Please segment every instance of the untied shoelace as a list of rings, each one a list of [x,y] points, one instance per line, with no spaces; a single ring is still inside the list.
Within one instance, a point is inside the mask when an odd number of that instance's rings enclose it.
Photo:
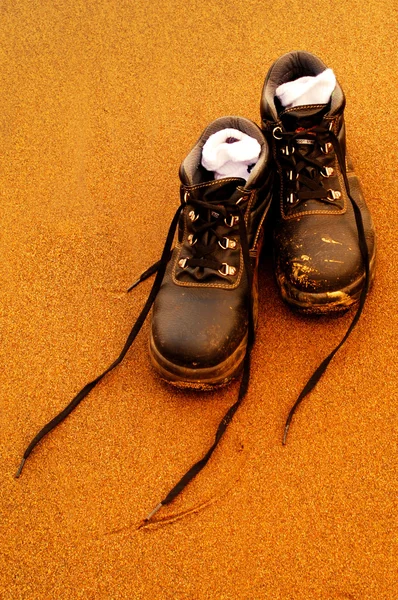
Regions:
[[[306,137],[315,144],[320,152],[320,148],[326,144],[331,143],[333,147],[342,173],[347,194],[353,208],[358,234],[359,246],[365,269],[365,276],[364,285],[361,292],[357,309],[353,319],[341,341],[328,355],[315,370],[303,388],[288,415],[285,425],[283,437],[283,445],[285,445],[291,422],[296,411],[303,400],[315,387],[335,355],[345,342],[356,325],[361,315],[369,288],[370,280],[370,274],[369,255],[361,212],[351,193],[346,170],[345,159],[338,138],[330,128],[320,125],[307,128],[300,128],[293,132],[285,131],[279,125],[272,130],[275,140],[286,140],[288,149],[292,152],[286,152],[284,157],[297,172],[297,179],[289,182],[299,188],[304,186],[307,190],[297,190],[295,194],[296,204],[312,198],[331,202],[327,194],[331,191],[325,189],[319,182],[320,174],[323,167],[316,159],[316,152],[306,152],[306,144],[300,152],[300,144],[294,142]],[[312,178],[304,175],[309,166],[316,170],[316,176]],[[296,154],[299,158],[293,158]]]
[[[252,298],[252,271],[244,212],[244,201],[249,196],[243,192],[236,202],[219,205],[190,198],[189,203],[195,206],[202,211],[202,225],[198,228],[197,235],[211,231],[218,237],[215,231],[218,221],[223,220],[229,216],[237,216],[238,229],[248,287],[247,303],[248,317],[248,340],[243,363],[243,370],[237,400],[228,410],[223,417],[217,429],[214,442],[205,455],[190,468],[148,516],[142,521],[141,526],[147,523],[162,506],[169,504],[178,496],[189,483],[206,465],[220,441],[233,417],[243,400],[247,392],[250,376],[250,357],[255,335]],[[24,452],[23,457],[15,476],[19,479],[26,461],[39,442],[70,414],[78,405],[107,374],[120,364],[139,332],[152,306],[161,285],[171,255],[174,236],[182,210],[186,204],[187,194],[183,193],[181,197],[181,204],[178,208],[171,222],[162,254],[161,259],[148,268],[127,290],[132,290],[135,286],[144,281],[156,272],[156,276],[147,300],[130,333],[121,352],[117,358],[107,369],[91,382],[85,385],[66,407],[43,427],[32,440]],[[195,266],[201,266],[201,261],[204,267],[217,269],[220,265],[209,257],[208,244],[199,244],[200,251],[196,251],[197,256],[188,260]],[[203,213],[207,213],[207,218],[203,217]]]
[[[241,404],[247,392],[250,376],[250,356],[254,341],[254,329],[252,295],[252,273],[246,228],[242,207],[236,206],[230,213],[240,216],[238,223],[245,271],[248,279],[248,341],[243,364],[243,371],[237,400],[226,412],[217,429],[214,442],[205,455],[188,470],[177,483],[146,517],[140,525],[146,525],[162,507],[172,502],[205,466],[214,452],[233,417]],[[180,214],[185,205],[184,198],[172,220],[160,260],[147,269],[130,287],[129,291],[156,272],[156,276],[147,300],[129,335],[119,356],[103,373],[84,387],[63,410],[40,430],[27,447],[15,477],[19,477],[27,459],[38,443],[45,436],[69,415],[74,409],[107,374],[120,364],[139,332],[152,306],[161,285],[172,250],[172,245]],[[369,257],[361,212],[351,194],[342,151],[338,140],[333,132],[322,127],[302,131],[301,136],[309,131],[324,140],[326,134],[333,146],[342,172],[347,193],[353,207],[358,234],[360,248],[365,268],[365,281],[360,296],[358,307],[353,319],[343,338],[316,369],[306,383],[289,413],[285,425],[282,444],[285,444],[292,419],[298,407],[304,399],[315,387],[335,355],[348,338],[361,316],[369,287]],[[296,133],[283,132],[284,137],[293,137]],[[220,207],[220,218],[225,213],[225,207]],[[192,198],[189,202],[196,202]]]

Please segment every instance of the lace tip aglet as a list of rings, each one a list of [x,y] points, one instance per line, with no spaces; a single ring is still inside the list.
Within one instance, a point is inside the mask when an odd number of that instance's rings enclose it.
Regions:
[[[141,279],[141,277],[140,277],[127,289],[127,293],[128,293],[133,289],[140,283]]]
[[[27,459],[23,458],[14,476],[15,479],[18,479],[20,476],[23,469],[24,465]]]
[[[284,446],[286,445],[287,437],[289,429],[289,425],[286,425],[285,428],[282,443],[283,447]]]
[[[148,524],[148,523],[157,512],[161,509],[163,505],[161,501],[141,522],[138,528],[139,529]]]

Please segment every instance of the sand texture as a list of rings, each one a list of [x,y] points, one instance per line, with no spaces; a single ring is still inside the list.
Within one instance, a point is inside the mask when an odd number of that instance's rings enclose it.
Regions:
[[[0,599],[5,600],[136,600],[396,600],[398,596],[397,436],[398,156],[397,4],[395,0],[297,1],[236,0],[232,2],[113,0],[2,0],[0,7],[1,230],[0,513]],[[171,389],[152,371],[147,352],[149,322],[145,325],[126,358],[32,454],[19,481],[12,478],[24,450],[36,432],[117,356],[151,288],[147,281],[128,295],[124,292],[137,276],[159,258],[168,226],[179,201],[178,166],[207,124],[219,116],[238,113],[259,123],[259,103],[264,77],[275,58],[294,48],[317,53],[334,70],[347,98],[346,118],[348,146],[378,231],[378,262],[376,280],[357,328],[294,419],[286,448],[281,445],[283,425],[290,408],[310,374],[343,335],[352,317],[310,319],[296,315],[280,301],[269,256],[261,264],[259,325],[249,393],[207,467],[173,504],[161,510],[152,526],[137,530],[137,525],[211,443],[217,424],[237,395],[238,383],[209,394]]]

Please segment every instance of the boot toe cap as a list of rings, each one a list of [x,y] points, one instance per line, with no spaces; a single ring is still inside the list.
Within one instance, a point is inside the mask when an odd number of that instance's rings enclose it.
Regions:
[[[152,338],[154,346],[159,354],[172,364],[191,369],[203,369],[215,366],[227,360],[234,352],[244,338],[247,330],[247,316],[243,306],[235,307],[231,304],[232,297],[229,293],[224,294],[224,298],[220,303],[220,294],[216,292],[217,299],[212,299],[209,293],[205,299],[200,293],[192,294],[183,292],[172,303],[165,295],[159,294],[155,304],[152,316]]]
[[[284,235],[283,239],[277,239],[275,256],[278,281],[283,279],[285,286],[291,286],[303,293],[324,294],[342,291],[350,287],[363,277],[364,267],[358,243],[358,238],[355,231],[336,232],[332,234],[316,231],[311,231],[294,237],[294,243]]]

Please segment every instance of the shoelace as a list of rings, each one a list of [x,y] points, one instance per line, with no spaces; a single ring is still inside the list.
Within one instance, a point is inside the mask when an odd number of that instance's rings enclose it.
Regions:
[[[242,252],[245,270],[248,281],[247,307],[248,311],[248,340],[243,365],[243,371],[236,402],[228,409],[218,426],[213,444],[202,458],[192,466],[169,492],[166,496],[148,515],[142,522],[141,526],[147,524],[158,511],[164,506],[171,503],[183,490],[196,475],[205,467],[219,443],[234,415],[241,404],[247,392],[250,378],[250,358],[255,336],[253,313],[252,284],[252,273],[246,227],[243,212],[238,206],[243,197],[237,202],[226,201],[223,207],[212,203],[191,199],[189,203],[210,211],[206,217],[201,217],[195,230],[195,237],[207,233],[212,233],[216,241],[207,236],[207,243],[198,243],[194,258],[187,259],[185,266],[199,267],[209,267],[218,271],[222,264],[212,258],[207,258],[214,249],[217,242],[223,240],[216,230],[217,225],[229,217],[238,217],[239,236],[242,248]]]
[[[293,132],[284,132],[281,127],[274,128],[274,138],[281,140],[286,140],[286,144],[280,151],[279,158],[284,164],[283,170],[287,175],[287,204],[295,206],[306,200],[317,199],[330,205],[341,196],[340,192],[322,187],[324,181],[333,174],[333,169],[321,164],[317,159],[323,155],[327,155],[332,145],[331,138],[332,134],[340,148],[338,140],[331,130],[323,126],[316,126],[308,129],[300,128]]]
[[[100,381],[122,361],[139,332],[150,310],[160,288],[171,253],[172,245],[180,214],[185,204],[184,200],[177,210],[172,220],[160,260],[148,269],[130,286],[129,291],[156,272],[156,276],[147,300],[131,331],[119,356],[104,372],[83,388],[63,410],[40,430],[27,447],[15,476],[19,477],[26,461],[33,450],[42,439],[70,414]],[[147,524],[162,507],[172,502],[205,466],[216,448],[247,392],[250,376],[250,359],[254,338],[254,329],[252,295],[252,274],[246,228],[242,209],[236,206],[230,208],[231,214],[239,215],[239,233],[245,270],[248,281],[248,342],[243,363],[243,371],[237,400],[228,410],[221,421],[216,432],[214,443],[203,457],[193,465],[143,521],[142,524]],[[353,319],[343,338],[315,370],[305,385],[289,413],[284,429],[283,444],[285,444],[292,419],[298,407],[304,399],[315,387],[335,355],[348,338],[360,318],[369,288],[369,257],[361,212],[351,193],[345,166],[345,160],[338,139],[332,131],[321,127],[301,131],[299,135],[319,135],[318,142],[323,143],[327,137],[333,146],[341,169],[347,193],[353,207],[358,232],[359,244],[365,268],[365,281],[361,293],[358,307]],[[190,261],[202,260],[201,266],[206,266],[204,261],[211,260],[212,268],[217,267],[212,259],[207,259],[209,246],[205,244]],[[298,136],[297,132],[283,132],[279,126],[278,133],[288,139],[291,146]],[[319,169],[321,165],[307,156],[300,156],[303,161]],[[209,221],[202,231],[212,230],[218,240],[214,229],[216,222]],[[298,192],[302,194],[298,200],[324,196],[310,195],[306,192]],[[215,210],[216,205],[202,202],[202,208]],[[311,188],[310,194],[326,192],[321,185],[323,191]],[[299,175],[303,184],[307,183],[304,175]],[[225,214],[220,210],[216,220]],[[197,266],[195,261],[190,266]],[[296,163],[302,171],[300,163]],[[199,227],[195,234],[199,235]]]
[[[190,468],[148,516],[142,521],[141,526],[145,524],[164,506],[171,503],[206,465],[219,443],[234,415],[241,404],[247,392],[250,378],[250,358],[255,335],[253,312],[252,285],[252,272],[244,213],[240,199],[236,202],[226,201],[221,205],[190,199],[189,203],[197,206],[200,211],[200,219],[194,235],[198,238],[212,232],[212,236],[207,235],[207,243],[198,241],[197,251],[195,257],[188,260],[187,265],[211,268],[218,270],[223,265],[210,256],[214,246],[221,237],[216,230],[218,223],[229,217],[238,217],[237,222],[244,264],[248,285],[247,303],[248,317],[248,339],[245,356],[243,362],[243,370],[237,400],[228,410],[223,417],[217,429],[214,442],[205,455]],[[26,461],[33,450],[46,435],[65,419],[107,374],[120,364],[139,332],[152,306],[161,285],[171,255],[173,240],[180,216],[185,204],[185,195],[172,220],[160,260],[155,263],[148,269],[130,286],[129,291],[156,272],[155,279],[146,302],[132,329],[118,358],[102,373],[83,388],[63,410],[44,426],[32,440],[24,452],[23,457],[15,476],[19,477]],[[212,240],[211,236],[215,237],[216,241]],[[203,215],[207,210],[207,217]]]
[[[243,219],[243,214],[240,208],[247,200],[248,196],[240,195],[236,200],[233,195],[221,204],[216,201],[206,201],[200,200],[191,196],[189,188],[186,188],[183,201],[198,209],[197,214],[194,210],[190,212],[192,233],[188,237],[190,248],[193,256],[189,258],[182,258],[182,262],[180,266],[183,268],[190,267],[194,268],[199,267],[200,269],[209,268],[223,277],[229,272],[223,272],[223,267],[228,266],[215,258],[214,253],[217,248],[218,243],[224,248],[222,244],[226,238],[218,232],[219,226],[227,225],[232,228]]]
[[[65,408],[42,428],[32,440],[26,449],[18,469],[15,475],[16,479],[20,476],[26,461],[33,450],[45,436],[49,433],[70,414],[91,391],[107,374],[120,364],[139,332],[148,314],[160,288],[170,255],[175,232],[182,207],[181,205],[177,210],[172,220],[167,236],[160,261],[159,261],[149,269],[128,289],[132,289],[140,281],[144,280],[156,271],[158,271],[146,302],[131,331],[120,354],[114,362],[102,373],[96,378],[84,386],[80,391]]]
[[[346,171],[345,159],[338,139],[332,130],[320,125],[306,129],[302,128],[298,131],[290,132],[283,131],[279,126],[274,128],[273,133],[276,140],[286,140],[287,144],[283,158],[287,164],[288,178],[290,185],[289,203],[296,205],[301,202],[310,199],[318,199],[328,203],[333,202],[332,190],[326,190],[321,184],[322,170],[326,168],[317,159],[323,150],[328,148],[327,144],[331,144],[335,152],[343,177],[347,193],[353,208],[358,234],[359,246],[365,269],[365,278],[364,285],[361,291],[358,307],[353,319],[344,336],[339,343],[322,362],[313,373],[303,388],[288,415],[285,425],[283,439],[283,446],[285,444],[292,419],[298,407],[304,399],[315,387],[335,355],[345,342],[356,325],[361,315],[369,288],[369,273],[370,269],[368,248],[366,240],[361,211],[352,196]],[[315,145],[313,151],[309,152],[300,151],[300,144],[296,143],[298,139],[306,138]],[[312,178],[307,175],[312,171]]]

